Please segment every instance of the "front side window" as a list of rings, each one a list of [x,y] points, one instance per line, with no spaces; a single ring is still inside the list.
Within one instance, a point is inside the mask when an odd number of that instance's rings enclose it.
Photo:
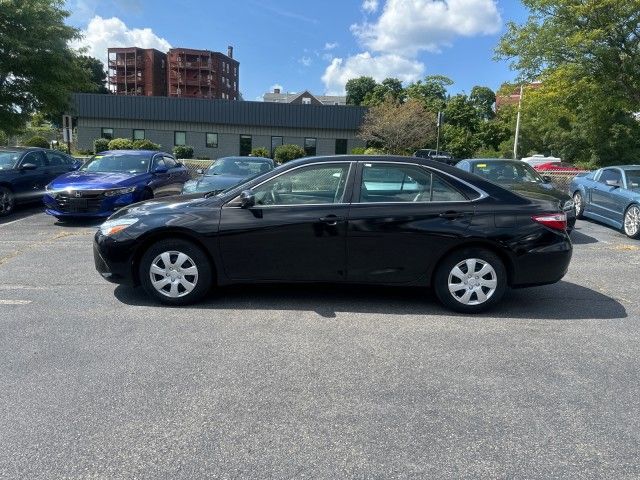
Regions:
[[[88,162],[83,165],[80,170],[92,172],[116,172],[139,173],[146,173],[149,167],[150,157],[148,156],[127,154],[118,154],[96,155]]]
[[[31,152],[26,155],[23,159],[21,163],[22,165],[27,164],[32,164],[37,166],[35,167],[41,167],[45,166],[45,164],[44,155],[43,155],[38,152]]]
[[[177,163],[172,157],[164,156],[163,159],[165,164],[168,169],[176,168],[177,167]]]
[[[314,165],[299,168],[281,175],[255,188],[256,205],[300,205],[323,204],[342,203],[349,169],[349,163]]]
[[[363,167],[360,191],[360,202],[365,203],[433,202],[458,201],[465,201],[466,197],[441,178],[422,168],[410,165],[401,165],[365,163]]]
[[[217,148],[218,146],[218,134],[216,133],[206,133],[206,147],[209,148]]]
[[[622,183],[622,180],[620,171],[616,169],[605,169],[602,173],[599,178],[599,182],[606,184],[609,181]]]
[[[316,151],[317,139],[315,138],[305,138],[304,141],[304,148],[306,156],[314,156],[316,155]]]
[[[162,156],[158,156],[154,158],[153,163],[152,170],[154,171],[159,168],[168,168],[163,157]]]
[[[182,146],[186,145],[186,132],[182,131],[175,131],[174,134],[174,145],[177,146]]]
[[[46,151],[45,154],[49,162],[50,167],[51,166],[59,166],[68,164],[68,162],[64,155],[61,154],[56,152],[50,151]]]
[[[114,134],[113,129],[114,128],[102,128],[101,131],[101,137],[109,140],[113,139]]]
[[[8,170],[13,169],[16,165],[20,157],[20,152],[16,151],[0,151],[0,170]]]
[[[133,140],[144,140],[145,138],[145,130],[143,129],[134,129],[133,132]]]

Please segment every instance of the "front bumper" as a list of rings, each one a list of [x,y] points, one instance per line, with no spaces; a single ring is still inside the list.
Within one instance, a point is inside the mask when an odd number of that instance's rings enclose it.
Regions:
[[[134,272],[134,240],[129,238],[124,233],[117,234],[117,239],[103,235],[99,230],[94,236],[93,249],[95,268],[103,278],[113,283],[132,285],[136,284]]]
[[[76,196],[72,197],[66,194],[61,194],[53,195],[49,193],[45,194],[43,198],[46,213],[56,217],[97,218],[104,218],[108,217],[121,208],[137,202],[138,200],[136,192],[128,193],[120,196],[110,197],[106,197],[102,193],[86,192],[82,192],[80,196]]]

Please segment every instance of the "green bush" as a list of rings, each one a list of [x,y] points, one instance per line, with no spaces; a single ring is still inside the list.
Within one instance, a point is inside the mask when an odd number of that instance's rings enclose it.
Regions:
[[[366,148],[363,153],[365,155],[385,155],[386,153],[381,149],[374,148],[372,147],[368,147],[370,148]]]
[[[274,154],[274,158],[278,163],[283,163],[299,158],[306,156],[306,154],[304,150],[301,146],[293,144],[286,144],[276,147]]]
[[[46,148],[50,148],[50,144],[48,140],[41,136],[34,136],[30,138],[25,142],[25,146],[33,147]]]
[[[189,159],[193,158],[194,151],[193,147],[189,146],[175,146],[173,149],[173,153],[176,158],[181,159]]]
[[[53,145],[53,150],[55,150],[70,154],[68,147],[66,143],[61,141],[56,144]]]
[[[152,142],[150,140],[146,139],[142,139],[140,140],[135,140],[132,145],[133,149],[140,150],[158,150],[160,149],[160,145]]]
[[[265,147],[260,147],[252,149],[251,154],[253,156],[259,157],[270,158],[270,154],[268,149]]]
[[[94,140],[94,153],[96,154],[105,151],[109,149],[109,140],[105,138],[98,138]]]
[[[0,130],[0,146],[6,146],[8,143],[8,137],[6,133],[4,131]]]
[[[363,147],[357,147],[352,149],[351,154],[357,155],[361,155],[365,154],[365,150],[367,150]]]
[[[125,138],[115,138],[110,140],[108,144],[108,150],[129,150],[133,149],[133,143],[131,139]]]

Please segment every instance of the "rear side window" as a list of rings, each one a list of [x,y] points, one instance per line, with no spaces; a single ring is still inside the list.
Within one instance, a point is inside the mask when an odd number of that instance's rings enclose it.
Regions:
[[[360,188],[360,203],[398,203],[429,202],[466,201],[466,197],[442,178],[423,168],[411,165],[375,163],[364,163]]]

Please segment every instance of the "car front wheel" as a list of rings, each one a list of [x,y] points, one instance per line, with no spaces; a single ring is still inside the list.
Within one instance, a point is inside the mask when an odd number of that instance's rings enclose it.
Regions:
[[[139,276],[142,286],[148,294],[160,302],[171,305],[184,305],[193,303],[203,298],[210,289],[212,282],[212,270],[209,260],[203,251],[193,243],[179,239],[168,239],[160,241],[149,248],[142,257],[139,268]]]
[[[636,205],[631,205],[625,213],[624,220],[624,232],[629,238],[636,239],[640,238],[640,206]]]
[[[507,279],[506,270],[503,263],[498,256],[488,250],[472,248],[453,253],[443,261],[436,272],[434,279],[434,289],[437,296],[444,305],[453,310],[464,313],[477,313],[485,310],[498,303],[505,293],[507,286]]]

